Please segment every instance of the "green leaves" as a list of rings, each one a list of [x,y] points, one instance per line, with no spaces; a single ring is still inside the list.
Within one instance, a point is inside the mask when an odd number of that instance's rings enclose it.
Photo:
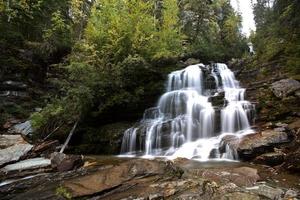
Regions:
[[[257,28],[256,34],[252,38],[259,62],[267,62],[271,61],[278,64],[283,65],[287,72],[296,74],[299,73],[300,65],[299,56],[300,30],[299,26],[300,22],[300,16],[299,12],[300,6],[300,2],[295,0],[275,0],[272,7],[268,0],[259,0],[254,6],[254,11]]]

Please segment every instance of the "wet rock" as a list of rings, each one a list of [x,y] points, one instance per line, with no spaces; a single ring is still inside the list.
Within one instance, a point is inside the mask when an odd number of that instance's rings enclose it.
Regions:
[[[225,92],[223,92],[219,93],[217,96],[213,96],[209,97],[208,101],[212,103],[213,107],[214,106],[222,107],[225,103]]]
[[[18,161],[21,157],[26,155],[32,148],[33,146],[28,143],[19,135],[0,135],[0,166],[2,165],[16,161]]]
[[[18,133],[16,134],[21,134],[25,136],[26,136],[32,133],[33,131],[31,124],[31,122],[30,121],[26,121],[26,122],[14,125],[14,126],[7,131],[10,133],[14,134]]]
[[[220,153],[225,153],[227,148],[229,147],[231,149],[237,149],[239,145],[240,140],[241,139],[234,135],[228,135],[224,137],[223,137],[220,143],[219,148],[220,149],[218,149]]]
[[[270,153],[266,153],[259,156],[255,158],[254,162],[259,164],[263,164],[271,166],[274,166],[282,164],[284,162],[284,158],[285,154],[281,152],[274,152]]]
[[[276,96],[280,98],[284,98],[294,93],[298,90],[300,89],[300,82],[297,81],[292,79],[282,79],[282,80],[275,82],[271,85],[271,89],[275,95]]]
[[[73,179],[64,182],[63,187],[67,189],[70,193],[72,197],[77,197],[95,194],[96,193],[100,193],[104,191],[119,187],[129,181],[135,179],[157,175],[161,177],[165,176],[172,177],[180,177],[180,169],[176,168],[171,162],[167,162],[151,160],[144,160],[132,160],[113,167],[108,168],[91,174],[86,176]]]
[[[240,158],[244,160],[248,160],[253,158],[261,154],[269,152],[272,152],[274,147],[280,146],[280,145],[291,141],[291,139],[289,135],[286,131],[285,129],[269,129],[259,133],[247,135],[243,137],[240,141],[238,145],[237,151],[239,155]]]
[[[12,164],[8,165],[1,169],[2,172],[7,173],[13,171],[19,171],[30,170],[34,169],[47,167],[51,165],[51,163],[50,159],[40,158],[32,158],[34,159],[29,159],[25,160]]]
[[[53,169],[57,169],[60,172],[68,171],[71,170],[76,169],[82,166],[83,166],[84,162],[83,161],[82,156],[78,155],[67,155],[63,153],[53,152],[50,157],[51,161],[51,165]]]

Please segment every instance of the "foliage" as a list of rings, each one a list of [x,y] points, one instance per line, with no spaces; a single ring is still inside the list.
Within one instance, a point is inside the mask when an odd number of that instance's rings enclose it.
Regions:
[[[272,62],[276,61],[276,63],[285,66],[288,71],[295,74],[299,73],[300,67],[300,26],[299,28],[300,20],[300,16],[299,12],[300,6],[300,2],[296,0],[277,0],[272,3],[268,0],[258,0],[254,7],[255,20],[257,28],[256,33],[252,35],[252,41],[255,47],[257,59],[261,62]]]
[[[60,186],[56,188],[56,195],[63,197],[67,199],[72,199],[72,195],[65,187],[61,186]]]
[[[182,1],[181,9],[182,21],[184,25],[184,32],[188,37],[188,51],[194,52],[198,52],[200,58],[209,61],[213,60],[218,61],[222,60],[226,61],[232,58],[237,58],[241,57],[247,49],[246,38],[242,35],[240,30],[241,26],[241,18],[232,8],[229,0],[217,0],[213,1],[205,0],[193,0],[189,1]]]
[[[50,132],[58,127],[63,123],[68,123],[90,115],[98,116],[113,111],[133,112],[145,106],[146,102],[156,97],[156,93],[162,91],[163,81],[162,74],[167,71],[151,64],[158,60],[171,60],[179,57],[185,53],[198,53],[198,57],[202,58],[206,61],[213,60],[223,60],[241,56],[244,51],[245,40],[240,32],[240,18],[230,5],[229,0],[193,0],[189,1],[165,0],[149,0],[145,1],[137,0],[101,0],[96,1],[86,0],[9,0],[8,3],[0,3],[0,30],[3,35],[0,39],[0,46],[5,46],[4,58],[0,53],[0,62],[16,66],[19,70],[24,61],[18,62],[17,52],[22,48],[34,53],[32,60],[38,61],[46,78],[50,68],[55,70],[57,76],[47,83],[55,83],[57,89],[46,103],[48,105],[40,112],[34,113],[31,118],[36,129],[42,132]]]

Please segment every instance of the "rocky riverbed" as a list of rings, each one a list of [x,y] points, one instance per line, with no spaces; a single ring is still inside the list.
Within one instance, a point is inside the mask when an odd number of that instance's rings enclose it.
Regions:
[[[296,199],[300,198],[300,180],[298,175],[282,174],[270,167],[238,162],[207,162],[203,163],[185,159],[177,159],[172,161],[164,159],[156,159],[152,160],[133,158],[103,157],[96,156],[84,156],[84,166],[75,170],[64,172],[47,172],[20,178],[11,178],[0,183],[0,199],[68,199],[72,198],[87,199],[161,199],[252,199]]]

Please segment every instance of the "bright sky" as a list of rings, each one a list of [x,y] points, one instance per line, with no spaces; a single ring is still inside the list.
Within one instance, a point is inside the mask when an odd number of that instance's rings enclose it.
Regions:
[[[251,30],[255,30],[255,25],[253,12],[251,4],[251,0],[231,0],[231,3],[233,7],[234,7],[237,12],[238,10],[238,1],[239,3],[239,7],[242,17],[242,27],[243,25],[242,31],[245,35],[249,36]]]

